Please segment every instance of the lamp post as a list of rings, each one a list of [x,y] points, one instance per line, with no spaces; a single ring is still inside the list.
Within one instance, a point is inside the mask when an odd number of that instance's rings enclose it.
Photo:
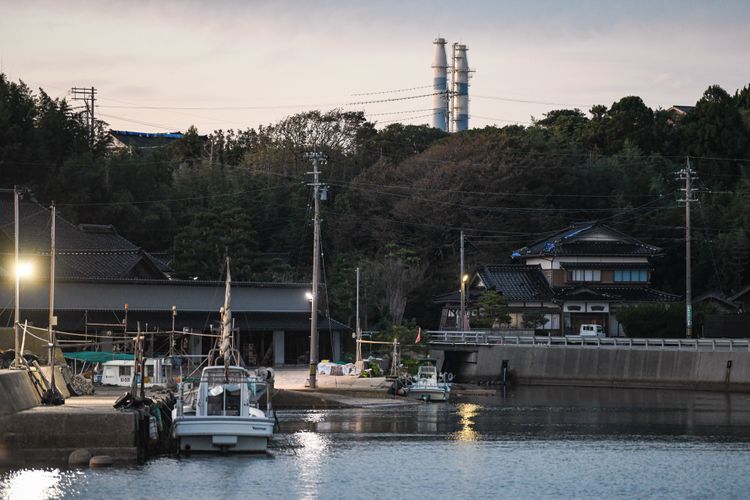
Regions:
[[[316,388],[317,355],[317,330],[316,295],[315,291],[312,292],[308,291],[305,294],[306,299],[310,302],[311,318],[310,352],[310,360],[308,384],[310,388]],[[312,286],[315,290],[318,287]]]
[[[177,313],[177,308],[174,304],[171,309],[172,313],[172,327],[170,332],[169,341],[169,348],[168,352],[170,357],[174,356],[174,342],[175,324],[175,320]]]
[[[466,275],[467,274],[463,275],[461,280],[460,297],[460,330],[463,331],[466,326],[465,315],[466,317],[466,285],[470,276]]]

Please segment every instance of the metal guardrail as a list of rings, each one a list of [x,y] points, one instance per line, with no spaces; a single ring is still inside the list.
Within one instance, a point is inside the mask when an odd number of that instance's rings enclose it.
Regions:
[[[572,347],[619,348],[645,350],[663,350],[722,351],[732,352],[737,351],[750,351],[750,339],[691,339],[669,338],[584,337],[576,335],[560,336],[533,336],[505,335],[493,332],[475,331],[428,331],[430,338],[430,344],[439,345],[508,345],[523,346]]]

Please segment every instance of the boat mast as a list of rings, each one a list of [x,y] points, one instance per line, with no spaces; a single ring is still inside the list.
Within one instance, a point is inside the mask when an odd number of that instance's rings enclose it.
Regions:
[[[225,285],[225,294],[224,305],[221,310],[221,318],[222,322],[221,331],[221,336],[219,356],[224,359],[225,373],[231,358],[231,344],[232,318],[230,306],[230,302],[231,280],[229,264],[229,257],[226,257],[226,263],[227,271]]]

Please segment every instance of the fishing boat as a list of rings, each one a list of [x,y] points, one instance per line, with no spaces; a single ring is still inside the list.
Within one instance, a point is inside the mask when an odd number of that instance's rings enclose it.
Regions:
[[[451,385],[445,378],[439,379],[436,366],[432,360],[426,360],[419,366],[415,380],[408,387],[407,397],[413,399],[419,399],[425,401],[447,401],[450,395]]]
[[[209,366],[203,368],[199,382],[180,382],[175,408],[173,412],[173,437],[177,440],[180,453],[201,452],[265,452],[274,430],[275,420],[271,404],[273,384],[273,370],[264,368],[252,371],[242,366],[238,351],[232,347],[229,263],[227,259],[227,275],[224,306],[221,311],[222,320],[221,337],[218,348],[209,353]],[[260,408],[260,401],[264,394],[266,401],[265,411]]]

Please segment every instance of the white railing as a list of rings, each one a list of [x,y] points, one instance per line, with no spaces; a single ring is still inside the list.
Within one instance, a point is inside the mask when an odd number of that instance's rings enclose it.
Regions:
[[[750,351],[750,339],[691,339],[669,338],[582,337],[577,335],[561,336],[507,335],[494,331],[428,331],[431,345],[504,345],[527,346],[573,347],[621,348],[647,350],[682,350],[705,351]]]

